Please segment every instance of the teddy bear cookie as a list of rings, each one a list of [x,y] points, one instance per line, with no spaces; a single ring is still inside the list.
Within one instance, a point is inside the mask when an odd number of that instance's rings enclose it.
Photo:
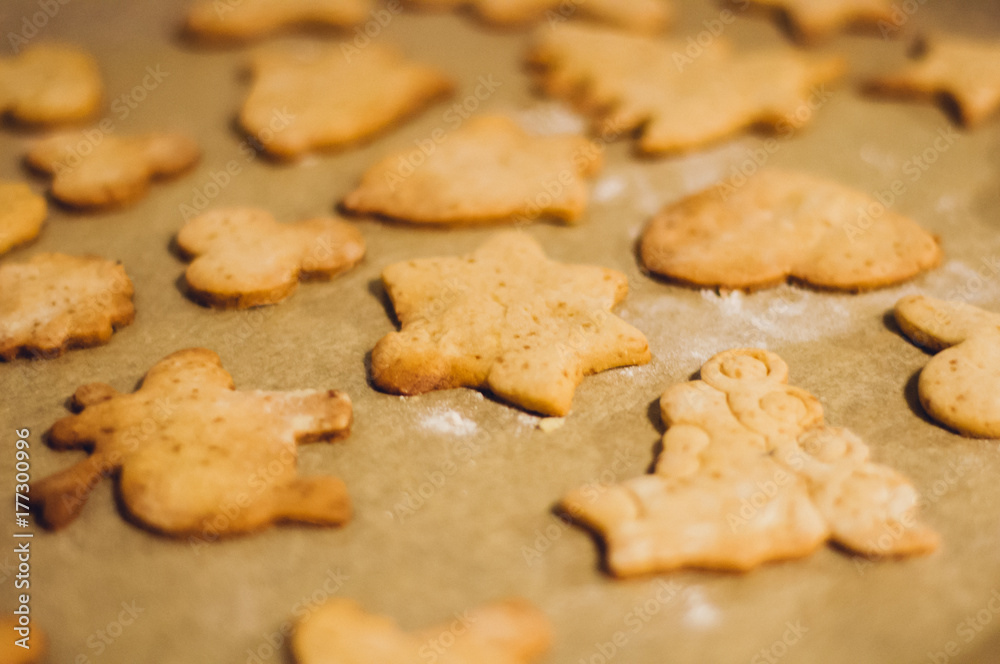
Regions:
[[[1000,109],[1000,73],[996,64],[1000,58],[1000,41],[987,42],[953,37],[941,37],[919,44],[917,59],[899,72],[884,74],[873,79],[867,85],[868,91],[888,96],[935,101],[948,100],[947,108],[956,113],[960,124],[972,128],[982,124]]]
[[[701,379],[672,386],[660,399],[662,417],[667,429],[654,472],[599,491],[590,486],[570,493],[560,503],[567,515],[595,530],[607,543],[607,566],[613,574],[621,577],[689,567],[746,571],[768,561],[806,556],[828,540],[862,556],[876,557],[918,555],[934,550],[938,542],[938,534],[917,520],[918,495],[911,483],[896,471],[870,461],[868,447],[850,431],[824,425],[821,403],[807,392],[787,385],[788,367],[776,354],[756,349],[736,349],[715,355],[701,368]]]
[[[35,194],[25,183],[0,181],[0,255],[17,246],[36,238],[47,215],[47,205],[44,198]]]
[[[648,155],[691,151],[733,136],[756,125],[766,125],[787,134],[803,126],[813,117],[808,102],[818,87],[837,80],[846,68],[843,60],[836,57],[811,57],[783,47],[736,54],[725,38],[714,39],[696,59],[685,56],[686,42],[663,40],[582,25],[563,23],[539,31],[529,60],[537,68],[539,85],[547,95],[573,102],[594,119],[594,131],[607,141],[639,133],[637,150]]]
[[[281,225],[268,211],[252,208],[228,208],[210,211],[191,219],[177,234],[177,247],[192,260],[185,273],[187,289],[197,302],[219,308],[243,308],[279,302],[292,294],[301,279],[328,279],[355,266],[364,257],[365,245],[360,232],[346,222],[332,218],[319,218]]]
[[[586,375],[613,368],[650,362],[650,352],[644,335],[609,311],[628,294],[627,278],[621,272],[594,266],[561,264],[547,258],[539,244],[524,232],[511,231],[497,234],[468,256],[418,259],[388,265],[381,275],[402,329],[379,340],[371,354],[372,377],[376,387],[395,394],[410,395],[464,386],[486,389],[503,400],[539,414],[562,416],[569,412],[576,387]]]
[[[317,25],[339,28],[360,24],[368,17],[374,6],[372,0],[241,0],[235,3],[219,2],[215,0],[199,0],[190,9],[187,15],[185,27],[189,33],[200,38],[244,40],[258,37],[290,27]]]
[[[414,223],[435,224],[527,219],[548,216],[568,222],[576,221],[584,211],[588,197],[585,178],[596,174],[601,166],[600,155],[589,152],[590,140],[575,135],[533,136],[526,133],[511,120],[502,116],[479,116],[470,119],[456,132],[440,135],[440,144],[417,166],[408,161],[409,151],[389,155],[366,171],[359,187],[345,197],[344,206],[352,212],[374,214]]]
[[[22,123],[48,125],[81,121],[96,113],[101,103],[103,87],[96,61],[85,51],[69,45],[40,44],[29,47],[14,57],[0,59],[0,114]]]
[[[200,149],[192,139],[182,134],[153,133],[128,137],[100,134],[100,140],[96,143],[81,132],[61,134],[44,139],[35,144],[26,155],[27,162],[38,170],[53,175],[51,194],[62,203],[79,208],[98,208],[118,206],[136,201],[145,195],[152,180],[175,176],[192,167],[200,158]],[[89,146],[85,151],[80,149],[83,145]]]
[[[673,5],[667,0],[589,0],[569,4],[563,0],[406,0],[410,6],[428,9],[448,9],[469,6],[488,22],[499,25],[515,25],[537,20],[562,21],[577,14],[628,30],[650,33],[660,32],[670,23],[673,13]]]
[[[806,174],[775,169],[762,169],[739,187],[725,181],[666,206],[649,222],[640,239],[641,262],[649,271],[678,282],[703,288],[754,289],[776,285],[791,279],[819,288],[842,291],[859,291],[899,284],[939,264],[942,254],[936,238],[908,218],[888,209],[870,196],[834,182]]]
[[[280,520],[332,526],[350,519],[350,501],[343,481],[328,475],[299,477],[296,470],[298,444],[344,439],[349,433],[352,420],[351,400],[340,391],[307,389],[288,392],[236,391],[231,377],[215,353],[200,347],[175,352],[152,366],[136,392],[124,395],[99,382],[77,388],[72,403],[81,412],[59,419],[49,431],[50,444],[57,449],[89,449],[90,455],[67,469],[32,484],[31,493],[44,525],[55,529],[67,526],[80,514],[93,487],[105,477],[117,474],[121,502],[129,517],[159,533],[178,536],[233,534],[257,530]]]
[[[299,621],[291,644],[297,664],[363,663],[402,664],[433,660],[445,664],[532,664],[549,650],[552,639],[552,628],[547,617],[531,603],[521,599],[510,599],[491,603],[463,613],[464,621],[460,628],[449,632],[450,625],[446,624],[406,633],[390,618],[365,612],[359,605],[349,599],[334,599],[312,611]],[[443,633],[455,633],[453,641],[443,652],[429,647]]]
[[[919,399],[924,409],[933,419],[963,435],[980,438],[1000,438],[1000,315],[963,302],[951,302],[914,294],[898,301],[894,309],[895,321],[910,340],[935,354],[920,373],[918,384]]]
[[[0,264],[0,359],[11,360],[20,355],[35,357],[55,357],[70,348],[88,347],[107,343],[115,330],[132,322],[134,315],[132,283],[120,264],[95,256],[74,256],[57,253],[41,253],[24,262]]]
[[[453,87],[451,79],[434,68],[405,60],[396,50],[381,44],[373,44],[362,50],[341,48],[342,44],[266,50],[256,55],[251,66],[253,81],[249,94],[239,114],[239,124],[267,154],[280,159],[295,159],[313,150],[336,148],[367,138],[421,109],[432,101],[450,93]]]

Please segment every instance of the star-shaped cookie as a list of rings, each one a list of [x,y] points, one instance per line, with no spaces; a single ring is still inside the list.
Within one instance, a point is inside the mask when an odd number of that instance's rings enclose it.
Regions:
[[[564,0],[407,0],[408,5],[430,9],[448,9],[460,7],[471,7],[487,21],[500,25],[515,25],[543,19],[553,23],[581,16],[608,23],[620,28],[647,33],[660,32],[669,24],[673,14],[673,8],[670,0],[589,0],[569,3]]]
[[[134,315],[132,300],[133,285],[120,264],[93,256],[73,256],[56,253],[41,253],[22,263],[7,262],[0,267],[0,358],[11,360],[20,354],[45,357],[61,355],[66,349],[100,345],[108,342],[114,330],[132,322]]]
[[[756,125],[767,125],[784,134],[802,127],[830,94],[824,86],[840,77],[845,67],[841,58],[815,58],[782,48],[735,54],[726,40],[718,37],[694,58],[688,55],[688,44],[681,41],[666,41],[581,25],[561,24],[540,31],[529,59],[537,66],[539,86],[550,96],[571,100],[596,120],[594,130],[607,141],[639,132],[638,150],[650,154],[690,151],[731,136]]]
[[[388,266],[381,276],[402,328],[380,340],[371,354],[372,377],[377,387],[396,394],[410,395],[463,386],[487,389],[500,398],[531,411],[549,415],[564,415],[569,411],[575,389],[584,376],[616,367],[647,363],[651,357],[644,335],[609,311],[626,297],[628,287],[626,277],[617,271],[593,266],[560,264],[547,258],[538,243],[521,231],[497,234],[468,256],[411,260]]]
[[[526,600],[512,599],[495,602],[461,613],[451,622],[413,632],[403,632],[391,618],[368,613],[350,599],[334,599],[319,607],[300,620],[291,643],[296,664],[412,664],[419,661],[434,661],[440,664],[529,664],[539,659],[550,647],[552,638],[550,622],[544,614]],[[440,639],[443,633],[451,636],[445,642]]]
[[[275,157],[292,159],[314,150],[339,147],[366,138],[424,107],[433,100],[451,92],[453,84],[446,75],[434,68],[405,60],[396,50],[381,44],[372,44],[362,50],[346,43],[338,45],[316,45],[300,48],[273,49],[257,54],[252,63],[253,84],[239,116],[240,125],[266,152]]]
[[[731,0],[732,3],[745,7],[747,3],[769,10],[773,10],[785,17],[794,37],[805,42],[811,42],[826,38],[847,27],[856,26],[874,27],[881,23],[895,26],[894,4],[893,0]]]
[[[911,220],[886,208],[871,196],[808,174],[765,168],[739,185],[723,182],[665,207],[650,221],[642,236],[640,250],[643,265],[653,272],[676,281],[700,287],[739,289],[754,289],[782,283],[790,278],[821,288],[846,291],[859,291],[897,284],[939,264],[942,252],[935,238]]]
[[[0,116],[5,114],[17,121],[32,124],[52,124],[74,122],[87,118],[97,112],[101,102],[103,87],[96,62],[88,53],[70,45],[40,44],[28,48],[12,58],[0,58]]]
[[[186,20],[186,28],[190,33],[202,38],[247,39],[258,37],[290,27],[309,25],[320,25],[334,27],[345,27],[363,22],[374,8],[373,0],[241,0],[235,3],[223,2],[216,0],[199,0],[189,10]]]
[[[918,295],[902,298],[895,306],[894,313],[896,322],[910,340],[936,354],[921,372],[918,381],[918,395],[925,410],[933,419],[967,436],[985,438],[1000,438],[1000,314],[987,311],[967,303],[946,301]]]
[[[44,198],[37,195],[24,183],[0,181],[0,255],[15,247],[34,239],[38,234],[47,215],[47,206]]]
[[[336,440],[348,436],[353,415],[349,398],[338,391],[309,389],[289,392],[237,391],[216,353],[199,347],[175,352],[152,366],[136,393],[120,394],[107,384],[95,383],[78,388],[73,401],[82,412],[56,421],[50,432],[50,444],[59,449],[90,449],[90,455],[69,468],[33,484],[30,491],[45,524],[53,528],[65,527],[80,514],[91,490],[103,477],[119,472],[119,495],[129,517],[163,534],[216,536],[255,530],[281,520],[336,526],[350,517],[350,503],[343,481],[327,475],[299,477],[296,470],[297,444]]]
[[[568,222],[577,220],[586,207],[588,195],[585,178],[594,175],[601,167],[600,153],[594,153],[589,140],[576,135],[533,136],[520,129],[515,122],[503,116],[482,116],[471,119],[456,132],[440,135],[440,141],[415,164],[412,160],[413,149],[389,155],[366,171],[359,187],[345,198],[343,206],[354,212],[375,214],[416,223],[432,224],[488,221],[501,219],[526,220],[549,216]]]
[[[787,385],[788,366],[774,353],[757,349],[737,349],[717,354],[702,367],[701,379],[672,386],[660,399],[663,422],[668,427],[654,472],[595,492],[593,485],[570,493],[560,504],[565,513],[594,529],[607,542],[607,566],[614,575],[625,576],[690,567],[746,571],[768,561],[805,556],[828,540],[868,557],[916,555],[934,550],[939,536],[917,520],[919,498],[913,486],[898,472],[870,461],[868,448],[850,431],[825,426],[820,402],[807,392]]]
[[[1000,105],[1000,41],[985,42],[951,37],[934,39],[925,45],[917,60],[897,73],[880,76],[869,82],[868,89],[880,94],[947,102],[947,108],[955,113],[959,122],[968,127],[976,127],[996,113]]]
[[[77,132],[60,134],[41,140],[30,149],[26,156],[28,163],[36,169],[53,175],[52,194],[57,200],[68,205],[83,208],[111,207],[130,203],[144,196],[152,180],[174,176],[192,167],[200,157],[200,150],[195,142],[185,135],[153,133],[134,136],[116,136],[103,133],[96,129],[91,132]]]
[[[243,308],[279,302],[292,294],[301,279],[328,279],[356,265],[364,257],[365,245],[361,234],[346,222],[331,218],[319,218],[281,225],[268,211],[252,208],[230,208],[210,211],[190,220],[178,233],[177,244],[180,250],[193,261],[186,270],[185,277],[189,292],[199,302],[218,308]]]

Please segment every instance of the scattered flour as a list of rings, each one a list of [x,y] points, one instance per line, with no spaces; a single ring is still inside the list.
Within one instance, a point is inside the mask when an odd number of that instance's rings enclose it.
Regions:
[[[627,183],[624,177],[616,175],[608,175],[599,179],[593,186],[593,199],[598,202],[604,202],[613,200],[619,197],[627,188]]]
[[[526,110],[514,113],[515,119],[524,130],[537,135],[548,135],[569,133],[578,134],[585,134],[587,130],[587,123],[582,116],[567,109],[564,105],[556,103],[543,103]]]
[[[478,425],[474,421],[464,417],[455,410],[430,412],[422,417],[420,423],[421,427],[427,430],[442,434],[448,434],[457,436],[474,434],[478,429]]]
[[[681,621],[688,627],[698,629],[706,629],[716,626],[720,621],[720,611],[708,601],[700,588],[695,586],[688,589],[685,593],[685,613]]]

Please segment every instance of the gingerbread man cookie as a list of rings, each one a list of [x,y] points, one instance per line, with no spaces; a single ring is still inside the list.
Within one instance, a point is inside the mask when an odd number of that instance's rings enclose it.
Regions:
[[[615,575],[624,576],[689,567],[745,571],[771,560],[805,556],[829,540],[861,555],[877,557],[923,554],[936,548],[938,535],[917,520],[918,495],[911,484],[895,470],[870,462],[868,448],[850,431],[825,426],[820,402],[807,392],[787,385],[787,366],[776,354],[756,349],[739,349],[717,354],[702,367],[700,380],[672,386],[660,400],[663,422],[668,426],[654,472],[599,491],[591,486],[568,494],[560,505],[570,516],[596,530],[607,543],[607,565]]]
[[[64,528],[80,514],[92,488],[104,477],[118,472],[121,502],[130,517],[154,531],[170,535],[231,534],[256,530],[281,520],[334,526],[350,519],[350,502],[343,482],[332,476],[299,477],[296,472],[297,444],[337,440],[348,436],[352,418],[351,402],[345,394],[330,390],[301,390],[290,392],[236,391],[218,356],[210,350],[196,348],[174,352],[152,367],[135,393],[122,394],[101,382],[80,387],[73,396],[74,405],[83,412],[56,421],[50,432],[50,443],[57,449],[91,449],[90,456],[61,472],[33,484],[30,490],[46,526]]]
[[[252,208],[230,208],[210,211],[190,220],[178,233],[177,242],[179,249],[193,259],[185,274],[188,289],[195,299],[210,306],[221,308],[243,308],[279,302],[293,293],[301,279],[328,279],[356,265],[364,257],[365,245],[361,234],[346,222],[331,218],[319,218],[288,224],[279,224],[269,212]]]
[[[463,386],[487,389],[498,397],[526,409],[548,415],[565,415],[570,409],[576,387],[586,375],[621,366],[648,363],[651,355],[644,335],[609,311],[625,297],[628,289],[626,276],[616,271],[593,266],[560,264],[547,258],[539,244],[523,232],[508,232],[495,235],[475,252],[463,257],[418,259],[390,265],[383,272],[382,279],[402,328],[382,338],[371,353],[373,383],[391,393],[409,395]]]
[[[895,320],[910,340],[936,354],[921,371],[918,381],[918,394],[925,411],[935,420],[967,436],[985,438],[1000,438],[1000,315],[966,303],[945,301],[925,296],[913,295],[901,299],[894,307]]]
[[[100,106],[103,88],[96,62],[88,53],[69,45],[41,44],[27,48],[13,58],[0,58],[0,115],[5,114],[17,121],[30,124],[52,124],[76,122],[92,116]]]
[[[300,621],[293,637],[292,646],[297,664],[412,664],[419,661],[432,660],[442,664],[529,664],[538,660],[551,646],[552,628],[546,616],[526,600],[512,599],[491,603],[464,613],[460,625],[445,624],[413,632],[404,632],[389,618],[368,613],[351,600],[335,599],[321,606]],[[455,634],[454,638],[447,648],[435,650],[429,646],[443,633]]]

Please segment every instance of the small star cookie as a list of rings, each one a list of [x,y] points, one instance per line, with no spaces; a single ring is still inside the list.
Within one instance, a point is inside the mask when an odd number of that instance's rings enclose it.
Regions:
[[[529,664],[538,660],[551,646],[552,628],[547,617],[526,600],[512,599],[495,602],[462,613],[455,623],[441,625],[414,632],[404,632],[390,618],[367,613],[351,600],[334,598],[300,620],[292,640],[292,648],[297,664],[326,664],[337,662],[348,664],[410,664],[426,659],[429,652],[439,664]],[[451,633],[454,637],[442,652],[431,652],[428,643],[434,643],[442,633]]]
[[[820,402],[806,391],[786,385],[788,366],[774,353],[757,349],[737,349],[717,354],[702,367],[701,379],[672,386],[659,400],[666,429],[662,450],[653,473],[596,491],[592,486],[572,492],[561,501],[563,511],[594,530],[607,542],[607,567],[618,577],[689,567],[746,571],[768,561],[806,556],[828,540],[868,557],[919,555],[936,549],[939,536],[916,519],[919,498],[913,486],[895,470],[870,462],[868,449],[851,431],[825,426]]]
[[[470,255],[459,257],[420,259],[389,265],[381,276],[402,328],[381,339],[371,353],[372,378],[378,387],[392,393],[409,395],[464,386],[487,389],[500,398],[526,409],[548,415],[564,415],[569,411],[575,389],[584,376],[617,367],[648,363],[651,357],[644,335],[609,311],[628,294],[627,278],[619,272],[594,266],[561,264],[547,258],[538,243],[525,233],[513,231],[497,234]]]
[[[974,127],[983,123],[1000,109],[1000,42],[979,42],[965,39],[945,38],[931,41],[917,61],[895,74],[889,74],[876,78],[867,87],[874,92],[888,95],[946,101],[950,110],[954,111],[960,123],[968,127]]]
[[[739,289],[754,289],[779,284],[790,278],[821,288],[845,291],[857,291],[890,286],[904,281],[939,264],[942,255],[936,239],[913,221],[886,208],[873,198],[844,186],[809,175],[773,169],[763,169],[739,186],[724,182],[669,205],[650,221],[642,236],[640,248],[642,262],[650,271],[674,280],[699,287]]]
[[[96,62],[89,54],[77,48],[66,45],[42,44],[27,48],[13,58],[0,58],[0,114],[5,114],[17,121],[32,124],[56,124],[80,121],[96,113],[101,102],[103,88]]]
[[[292,160],[314,150],[339,147],[366,138],[424,107],[435,99],[450,93],[453,87],[451,80],[435,68],[406,61],[397,51],[381,44],[373,44],[362,50],[352,47],[343,50],[339,45],[317,45],[313,48],[271,50],[258,54],[252,64],[253,84],[239,116],[240,125],[272,156]]]
[[[511,120],[500,116],[482,116],[471,119],[453,134],[440,134],[433,150],[416,165],[410,158],[412,150],[390,155],[366,171],[359,188],[346,197],[343,206],[356,213],[371,213],[415,223],[438,224],[536,218],[544,215],[570,222],[577,220],[586,207],[588,194],[584,178],[596,174],[601,165],[600,154],[591,151],[591,142],[581,136],[567,135],[541,137],[528,135]]]
[[[51,194],[61,202],[74,207],[87,208],[111,207],[130,203],[144,196],[151,180],[174,176],[192,167],[200,159],[200,150],[193,140],[182,134],[147,134],[129,137],[75,132],[57,135],[40,141],[31,148],[26,157],[29,164],[40,171],[54,175]]]
[[[220,2],[216,0],[200,0],[187,12],[186,27],[189,32],[200,37],[244,40],[262,36],[285,28],[316,24],[325,26],[342,27],[351,26],[363,22],[374,8],[373,0],[241,0],[237,3]]]
[[[660,32],[670,23],[673,13],[672,4],[667,0],[584,0],[569,2],[562,0],[408,0],[408,5],[429,9],[447,9],[470,6],[487,21],[500,25],[515,25],[543,19],[550,23],[564,21],[577,15],[608,23],[620,28],[649,33]]]
[[[44,198],[33,193],[29,187],[22,183],[0,181],[0,255],[17,246],[36,238],[47,215],[47,206]]]
[[[330,278],[356,265],[364,257],[365,245],[361,235],[351,224],[332,218],[319,218],[288,224],[279,224],[269,212],[253,208],[232,208],[211,211],[191,219],[177,235],[178,248],[194,261],[186,269],[185,278],[190,292],[197,301],[217,308],[244,308],[279,302],[294,293],[300,279]]]
[[[1000,315],[963,302],[951,302],[918,295],[902,298],[894,307],[895,319],[906,336],[912,341],[936,354],[921,372],[918,381],[918,393],[922,406],[933,419],[966,436],[982,438],[1000,438]]]
[[[816,106],[829,94],[824,86],[840,77],[845,63],[839,58],[812,58],[784,48],[734,55],[726,39],[716,39],[696,57],[687,56],[688,45],[680,41],[665,41],[586,26],[562,24],[539,32],[530,59],[539,69],[538,81],[545,94],[575,102],[595,119],[595,131],[608,141],[633,132],[640,133],[638,149],[646,154],[673,153],[697,149],[757,125],[767,125],[786,133],[797,129],[810,119]]]
[[[132,322],[134,315],[132,300],[133,285],[120,264],[93,256],[73,256],[56,253],[41,253],[22,263],[6,263],[0,266],[0,358],[11,360],[20,354],[47,357],[60,356],[66,349],[106,344],[116,329]]]
[[[765,9],[774,10],[786,18],[792,33],[795,38],[804,42],[811,42],[827,38],[846,27],[855,26],[865,26],[874,27],[881,23],[895,26],[894,0],[730,0],[742,5],[748,3]]]
[[[170,535],[219,535],[252,531],[281,520],[335,526],[350,519],[350,502],[343,482],[331,476],[298,477],[296,469],[297,444],[337,440],[348,436],[353,414],[348,396],[334,390],[301,390],[289,392],[237,391],[215,352],[200,348],[177,351],[152,366],[136,393],[120,394],[107,384],[95,383],[78,388],[73,401],[82,412],[58,420],[50,431],[50,443],[58,449],[91,449],[90,456],[67,469],[33,484],[31,494],[40,507],[43,523],[52,528],[65,527],[79,515],[93,487],[104,477],[118,472],[121,501],[128,514],[146,527]]]

